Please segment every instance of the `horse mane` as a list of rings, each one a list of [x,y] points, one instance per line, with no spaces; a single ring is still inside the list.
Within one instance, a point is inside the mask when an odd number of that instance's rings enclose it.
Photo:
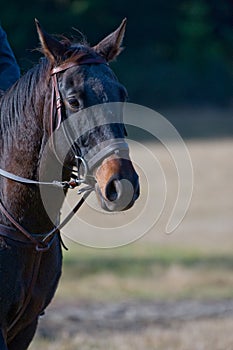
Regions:
[[[41,63],[32,68],[27,72],[8,90],[1,96],[0,103],[0,136],[3,141],[8,141],[4,139],[13,134],[13,131],[17,129],[17,125],[24,120],[33,120],[33,117],[41,113],[43,107],[39,101],[44,92],[47,87],[48,81],[47,74],[49,65],[47,60],[42,60]],[[39,84],[40,89],[36,88]]]

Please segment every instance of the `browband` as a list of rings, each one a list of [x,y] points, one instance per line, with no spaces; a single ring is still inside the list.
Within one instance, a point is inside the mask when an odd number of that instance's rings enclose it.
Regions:
[[[53,68],[51,71],[51,75],[64,71],[75,66],[89,64],[103,64],[108,65],[107,61],[102,57],[100,56],[95,58],[93,57],[89,57],[89,58],[84,55],[74,62],[65,62],[62,64],[58,66]]]

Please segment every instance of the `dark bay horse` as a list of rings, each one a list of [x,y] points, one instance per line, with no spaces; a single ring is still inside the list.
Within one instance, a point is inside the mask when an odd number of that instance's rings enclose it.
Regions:
[[[77,122],[77,130],[73,129],[73,133],[77,132],[77,136],[65,158],[62,176],[62,190],[49,185],[47,191],[50,202],[51,212],[49,216],[43,204],[39,187],[40,173],[45,174],[50,171],[49,179],[56,179],[56,171],[60,166],[58,158],[62,158],[63,140],[55,136],[49,148],[45,147],[54,130],[58,129],[76,113],[94,105],[123,102],[126,98],[126,90],[117,80],[107,62],[113,60],[120,52],[126,24],[124,20],[118,29],[93,47],[83,43],[74,44],[66,39],[60,41],[46,33],[36,20],[37,29],[44,57],[39,64],[29,71],[11,88],[0,98],[0,273],[0,350],[23,350],[28,348],[36,330],[38,318],[53,298],[61,273],[62,258],[59,225],[56,221],[62,204],[64,193],[78,178],[71,179],[73,166],[85,168],[85,181],[89,177],[102,207],[109,211],[125,210],[131,207],[139,195],[139,185],[138,178],[128,154],[127,146],[124,140],[125,132],[123,121],[115,123],[108,121],[109,113],[102,112],[103,123],[80,135]],[[126,186],[120,182],[125,178],[133,189],[130,196]],[[93,118],[91,113],[87,118]],[[98,146],[104,142],[104,147]],[[87,154],[92,154],[88,159]]]

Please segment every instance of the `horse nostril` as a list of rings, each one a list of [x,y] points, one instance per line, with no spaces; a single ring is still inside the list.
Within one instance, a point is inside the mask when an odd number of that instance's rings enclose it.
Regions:
[[[122,189],[121,182],[119,180],[113,179],[107,185],[105,191],[106,198],[110,201],[114,201],[118,199],[121,195]]]

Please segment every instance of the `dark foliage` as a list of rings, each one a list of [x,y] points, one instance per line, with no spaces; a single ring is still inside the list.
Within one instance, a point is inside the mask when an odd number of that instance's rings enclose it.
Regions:
[[[125,41],[126,49],[121,58],[120,63],[116,62],[113,67],[120,78],[128,88],[131,101],[150,106],[155,108],[185,104],[215,104],[223,106],[232,103],[232,21],[233,5],[232,1],[202,0],[146,1],[137,3],[132,0],[125,1],[89,0],[40,0],[28,1],[11,0],[1,4],[1,21],[7,32],[22,70],[26,70],[37,61],[38,57],[36,53],[30,51],[37,46],[38,41],[34,25],[34,17],[38,18],[45,28],[52,33],[62,33],[82,39],[81,35],[71,29],[73,25],[84,33],[90,43],[94,44],[117,26],[124,17],[128,17],[128,26]]]

